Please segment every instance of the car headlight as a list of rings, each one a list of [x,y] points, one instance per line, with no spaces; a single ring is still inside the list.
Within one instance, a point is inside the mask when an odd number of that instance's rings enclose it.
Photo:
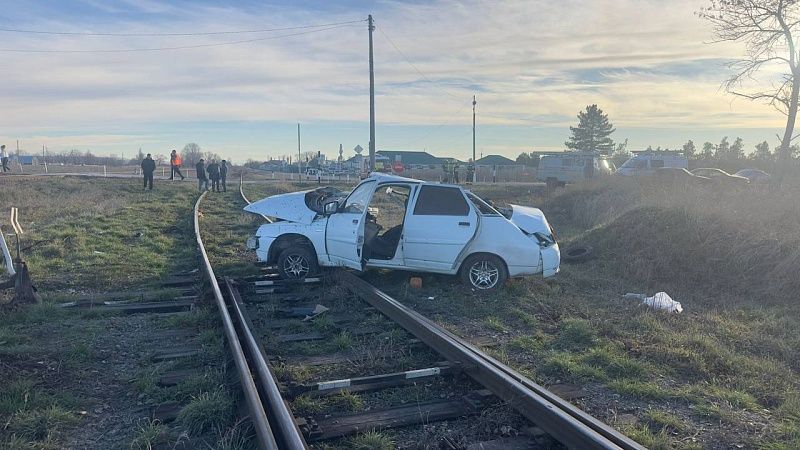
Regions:
[[[556,239],[554,236],[539,232],[535,232],[530,234],[536,238],[540,247],[544,248],[549,247],[556,243]]]
[[[252,236],[247,239],[246,243],[246,247],[251,250],[255,250],[259,248],[259,240],[257,236]]]

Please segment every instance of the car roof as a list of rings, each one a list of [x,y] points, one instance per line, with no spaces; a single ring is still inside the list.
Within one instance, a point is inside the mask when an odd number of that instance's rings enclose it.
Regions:
[[[415,179],[403,177],[395,175],[378,172],[373,172],[363,181],[375,180],[379,183],[392,182],[399,182],[417,184],[433,184],[433,183]]]

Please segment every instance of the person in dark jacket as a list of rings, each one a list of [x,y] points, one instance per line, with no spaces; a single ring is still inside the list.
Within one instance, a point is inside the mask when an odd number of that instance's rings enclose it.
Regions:
[[[181,181],[185,179],[185,176],[181,173],[180,169],[182,162],[180,155],[178,155],[176,150],[172,150],[170,155],[170,159],[171,171],[170,180],[174,180],[175,173],[181,177]]]
[[[222,160],[220,166],[220,177],[221,185],[223,192],[227,192],[226,184],[226,180],[228,168],[226,160]]]
[[[216,192],[220,192],[220,166],[217,162],[213,158],[206,168],[208,176],[211,180],[212,185],[211,190]]]
[[[156,168],[156,163],[152,158],[151,154],[148,153],[141,163],[141,167],[144,180],[144,185],[143,189],[147,189],[149,184],[149,190],[153,190],[153,174]]]
[[[195,166],[197,174],[198,184],[198,188],[201,192],[208,189],[208,179],[206,173],[205,163],[204,159],[200,159],[196,166]]]

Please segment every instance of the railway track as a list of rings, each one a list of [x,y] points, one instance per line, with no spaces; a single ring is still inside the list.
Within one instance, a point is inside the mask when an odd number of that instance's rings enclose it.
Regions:
[[[346,270],[334,270],[322,277],[305,283],[288,283],[267,270],[263,275],[241,279],[218,278],[205,251],[199,228],[198,213],[205,194],[196,201],[194,219],[196,238],[202,257],[202,264],[222,320],[228,347],[238,370],[244,396],[260,448],[267,449],[306,449],[318,442],[332,441],[374,429],[428,427],[440,420],[461,421],[462,428],[441,437],[440,449],[536,448],[535,434],[543,434],[571,449],[642,449],[642,446],[415,311]],[[499,412],[517,429],[528,427],[528,436],[486,439],[480,432],[481,423]],[[344,400],[345,408],[327,408],[334,397]],[[348,402],[359,405],[358,412],[346,411]],[[404,399],[403,395],[415,395],[428,394],[427,398]],[[387,406],[387,398],[401,399],[400,404]],[[470,443],[454,437],[460,435],[478,439]],[[241,198],[250,204],[243,191],[241,177],[239,187]],[[420,439],[415,431],[410,431],[411,439]]]

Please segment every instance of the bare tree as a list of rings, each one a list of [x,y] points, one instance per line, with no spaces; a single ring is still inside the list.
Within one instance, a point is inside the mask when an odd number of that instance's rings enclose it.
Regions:
[[[181,153],[182,155],[183,162],[191,167],[195,165],[200,159],[204,157],[201,147],[195,143],[187,143],[184,147]]]
[[[798,46],[795,36],[800,34],[800,3],[796,0],[711,0],[708,6],[698,11],[698,15],[712,24],[717,42],[733,41],[745,43],[746,49],[746,56],[728,64],[735,72],[724,84],[725,89],[732,94],[753,100],[763,101],[771,105],[787,116],[787,122],[778,152],[779,167],[786,168],[790,158],[792,135],[798,108],[798,97],[800,93],[800,83],[796,82],[800,76],[800,56],[797,52]],[[778,82],[772,82],[768,88],[745,93],[745,81],[756,81],[755,74],[764,67],[784,67],[785,71]],[[780,170],[777,178],[779,183],[785,172]]]

